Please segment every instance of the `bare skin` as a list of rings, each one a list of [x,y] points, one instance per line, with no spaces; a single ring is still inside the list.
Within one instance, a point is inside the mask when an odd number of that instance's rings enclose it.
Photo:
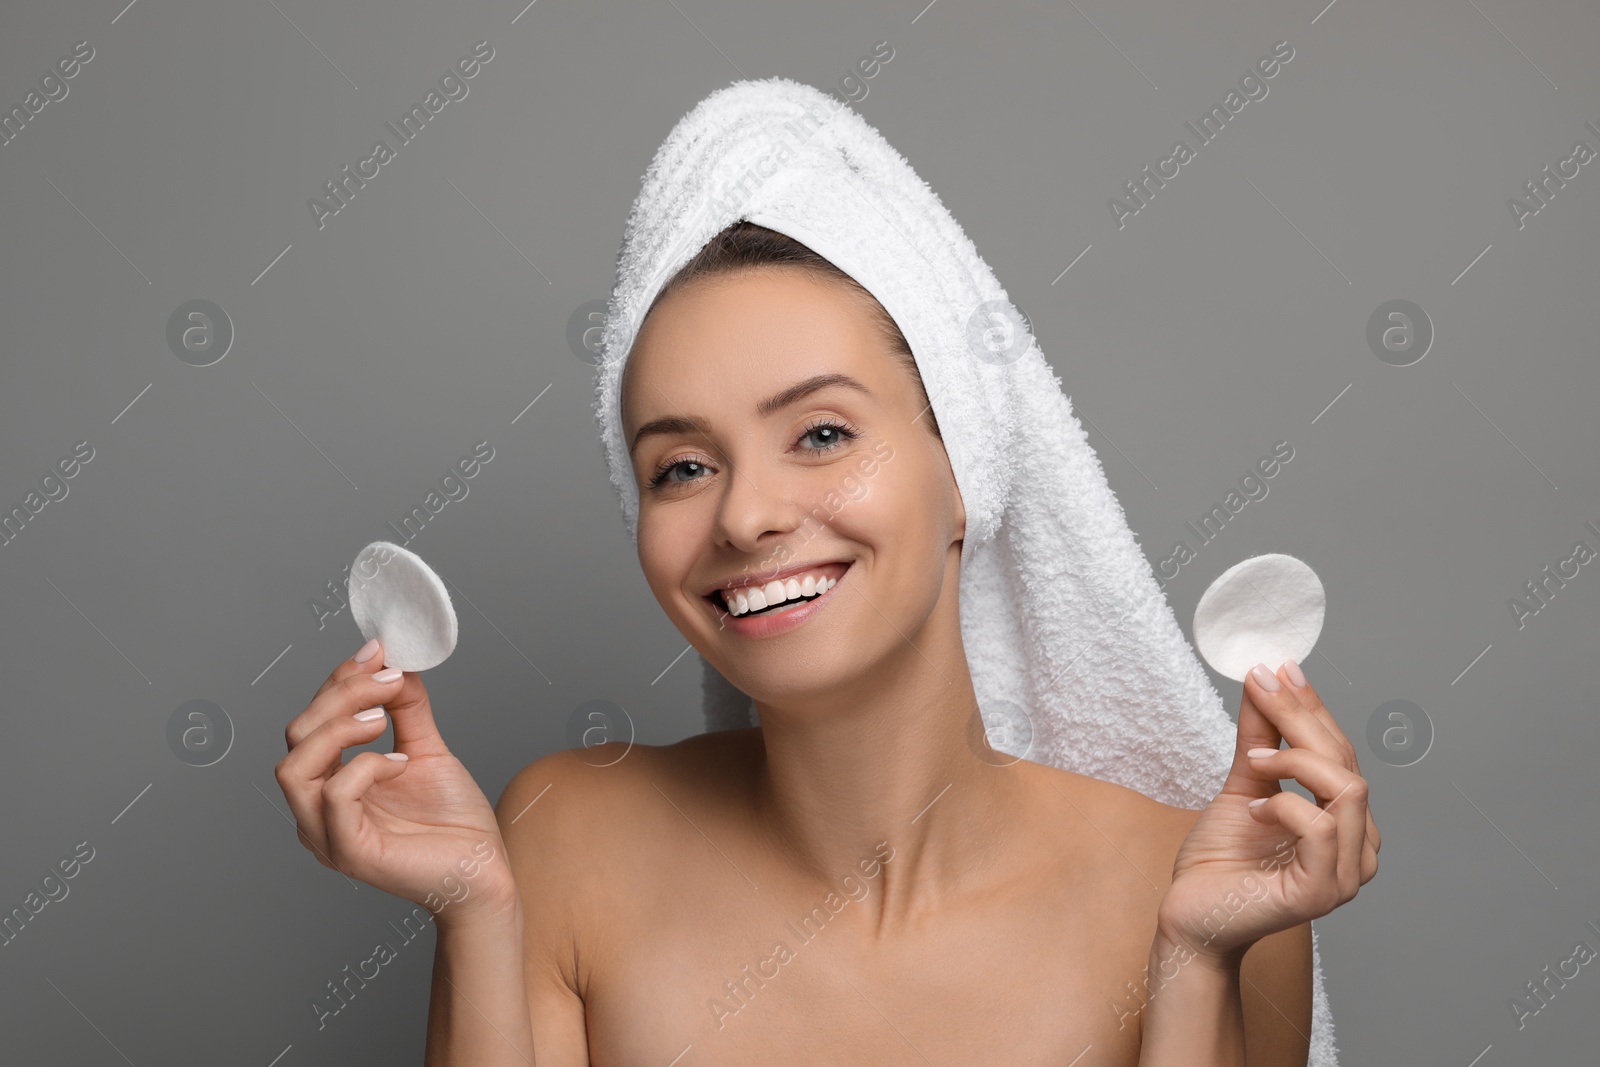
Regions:
[[[868,848],[830,874],[798,870],[756,811],[763,756],[759,729],[702,735],[663,749],[637,746],[617,763],[617,744],[544,758],[515,778],[500,802],[506,820],[549,787],[508,838],[519,883],[525,883],[531,1008],[540,1064],[667,1064],[689,1047],[679,1064],[994,1064],[1120,1067],[1139,1064],[1142,1012],[1124,983],[1142,981],[1174,855],[1198,813],[1169,807],[1119,786],[1026,761],[985,770],[1017,789],[1016,822],[993,829],[1004,844],[964,869],[938,872],[937,897],[925,891],[931,872],[914,867],[926,822],[963,802],[952,788],[916,823],[884,828],[885,849]],[[1309,926],[1301,925],[1260,940],[1245,956],[1243,1014],[1252,1065],[1305,1064],[1311,1010]],[[736,1000],[723,983],[744,983]]]
[[[474,866],[470,892],[439,910],[428,1063],[579,1065],[794,1063],[1294,1067],[1305,1064],[1311,1015],[1310,920],[1343,904],[1375,873],[1379,840],[1351,745],[1292,663],[1247,681],[1240,707],[1238,756],[1218,797],[1200,813],[1166,806],[1130,789],[1022,760],[1006,764],[983,744],[959,626],[960,552],[966,517],[942,442],[927,429],[924,399],[849,291],[786,268],[699,281],[660,302],[642,329],[623,384],[624,423],[640,494],[638,558],[656,601],[695,648],[754,700],[762,726],[655,747],[610,745],[543,756],[513,778],[493,810],[440,739],[420,677],[377,683],[382,656],[341,664],[290,729],[279,777],[307,843],[325,863],[420,903],[451,869],[492,848],[495,860]],[[780,567],[838,561],[850,568],[809,618],[783,633],[752,635],[706,594],[734,578],[758,583]],[[383,703],[405,762],[366,752],[340,767],[341,749],[379,737],[384,721],[355,722],[353,712]],[[762,411],[757,403],[824,374],[847,375],[863,388],[832,382]],[[1316,804],[1277,785],[1292,776],[1316,796]],[[1214,909],[1247,892],[1242,909]]]

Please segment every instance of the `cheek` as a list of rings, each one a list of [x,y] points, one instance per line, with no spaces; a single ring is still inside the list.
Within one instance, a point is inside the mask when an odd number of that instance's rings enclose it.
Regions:
[[[843,530],[852,531],[861,539],[909,546],[923,542],[935,543],[948,529],[953,519],[944,483],[929,456],[911,446],[896,443],[892,457],[876,465],[869,474],[853,468],[849,477],[843,481],[854,487],[848,494],[842,489],[836,491],[836,500],[844,502],[836,520]]]
[[[638,531],[638,557],[641,570],[648,584],[659,600],[663,600],[668,592],[679,584],[684,563],[681,558],[683,541],[681,537],[675,537],[668,523],[660,521],[659,517],[641,513]]]

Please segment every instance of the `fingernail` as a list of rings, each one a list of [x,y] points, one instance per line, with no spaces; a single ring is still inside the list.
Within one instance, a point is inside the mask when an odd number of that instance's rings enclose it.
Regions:
[[[1306,684],[1306,679],[1301,669],[1295,660],[1289,658],[1283,665],[1291,683],[1298,688],[1303,688]]]
[[[379,646],[379,641],[375,638],[366,642],[353,657],[355,662],[359,663],[363,663],[369,660],[376,652]]]
[[[369,722],[382,718],[385,714],[385,709],[380,706],[365,710],[355,714],[353,718],[358,721]]]
[[[392,760],[399,761],[405,761],[409,758],[406,754],[397,752],[384,753],[386,757]]]
[[[1262,688],[1269,692],[1278,691],[1281,687],[1277,677],[1263,664],[1257,664],[1251,671]]]
[[[1247,751],[1248,756],[1256,758],[1261,758],[1273,756],[1279,753],[1281,749],[1261,747],[1262,748],[1253,748]]]
[[[383,684],[391,683],[400,679],[403,675],[403,671],[397,668],[389,668],[372,676],[374,681]]]
[[[1248,807],[1255,808],[1265,803],[1268,798],[1258,798],[1249,802]]]

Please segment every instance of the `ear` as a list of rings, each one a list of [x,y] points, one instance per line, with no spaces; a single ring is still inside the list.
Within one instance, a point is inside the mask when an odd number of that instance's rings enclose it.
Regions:
[[[951,479],[956,508],[956,525],[953,540],[960,540],[964,541],[966,529],[966,513],[963,499],[958,485],[955,484],[954,476],[952,470]]]

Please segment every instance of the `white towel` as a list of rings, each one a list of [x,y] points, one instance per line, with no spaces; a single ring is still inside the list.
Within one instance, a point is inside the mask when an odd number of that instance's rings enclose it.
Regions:
[[[807,85],[775,77],[736,82],[709,95],[681,118],[657,150],[628,217],[603,334],[594,406],[607,462],[631,538],[637,539],[638,493],[622,432],[620,389],[623,368],[644,314],[662,285],[718,232],[742,218],[795,238],[843,269],[879,300],[910,343],[942,436],[967,515],[960,584],[961,629],[980,709],[1020,705],[1032,720],[1031,759],[1133,788],[1171,805],[1198,810],[1216,796],[1232,761],[1237,729],[1175,620],[1057,378],[991,270],[935,193],[884,138],[843,102]],[[708,730],[753,726],[751,701],[703,660]],[[1314,931],[1311,1067],[1336,1067],[1336,1048]],[[972,333],[1008,319],[1021,331],[1012,347],[975,346]]]

